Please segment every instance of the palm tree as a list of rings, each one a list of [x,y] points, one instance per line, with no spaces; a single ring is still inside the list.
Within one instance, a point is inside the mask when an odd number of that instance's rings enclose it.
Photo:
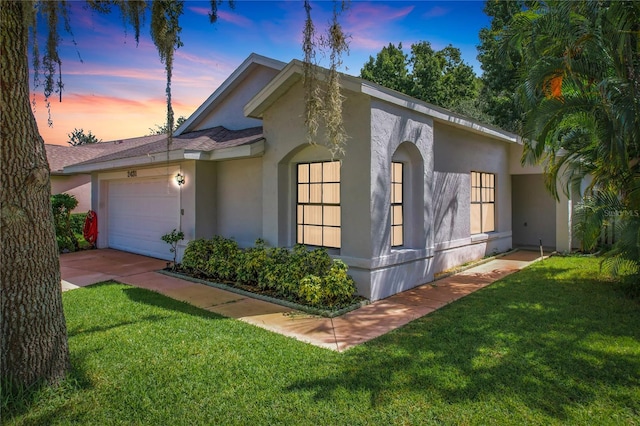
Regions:
[[[610,254],[610,259],[625,259],[640,267],[638,226],[640,207],[640,1],[559,1],[537,2],[514,16],[503,41],[505,51],[515,51],[523,58],[522,79],[518,95],[526,110],[524,129],[525,149],[522,162],[544,164],[546,186],[556,198],[559,182],[567,193],[578,187],[585,177],[590,178],[586,211],[599,212],[588,217],[589,227],[602,224],[613,211],[618,218],[618,244]]]

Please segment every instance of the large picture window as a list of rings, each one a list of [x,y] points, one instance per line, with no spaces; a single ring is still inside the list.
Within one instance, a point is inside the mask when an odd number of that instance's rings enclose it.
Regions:
[[[392,162],[391,173],[391,246],[395,247],[404,246],[404,229],[403,206],[403,163],[397,162]]]
[[[495,231],[495,174],[479,172],[471,172],[471,234],[483,233]]]
[[[302,163],[297,165],[297,243],[301,244],[334,248],[340,248],[341,238],[340,180],[340,161],[330,162]]]

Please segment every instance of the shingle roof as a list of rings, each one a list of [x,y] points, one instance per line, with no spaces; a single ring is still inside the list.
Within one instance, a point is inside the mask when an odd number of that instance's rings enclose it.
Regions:
[[[148,144],[156,141],[160,139],[166,139],[166,135],[152,135],[142,137],[83,145],[75,146],[63,146],[59,145],[45,144],[46,151],[50,169],[53,174],[57,174],[62,173],[64,167],[89,161],[98,157],[129,149],[133,147]]]
[[[262,126],[239,130],[230,130],[220,126],[213,128],[187,133],[174,137],[170,150],[201,151],[208,151],[239,146],[252,143],[264,138]],[[87,160],[66,164],[94,164],[114,160],[137,157],[154,154],[160,154],[167,151],[167,138],[165,134],[146,137],[116,141],[115,148],[105,151],[96,156],[85,159]]]

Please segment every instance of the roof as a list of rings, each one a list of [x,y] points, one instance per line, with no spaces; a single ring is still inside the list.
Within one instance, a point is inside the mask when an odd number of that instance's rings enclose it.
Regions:
[[[168,148],[166,135],[157,135],[105,143],[119,148],[107,151],[81,162],[74,163],[64,167],[64,173],[83,173],[120,167],[158,163],[169,160],[197,159],[202,160],[217,160],[260,155],[264,150],[262,127],[256,127],[240,130],[230,130],[220,126],[212,128],[188,133],[173,137],[172,143]]]
[[[404,94],[357,77],[341,74],[340,83],[343,89],[362,94],[432,117],[436,121],[464,129],[500,140],[508,142],[519,143],[521,138],[517,135],[495,127],[481,123],[467,117],[417,99]],[[244,114],[253,118],[262,118],[265,111],[287,91],[302,78],[303,70],[303,63],[298,60],[293,60],[244,107]],[[318,67],[320,79],[326,78],[327,69]]]
[[[98,157],[128,149],[132,147],[149,143],[167,137],[163,135],[153,135],[123,140],[119,140],[74,146],[66,146],[49,144],[45,144],[46,151],[50,169],[52,174],[63,174],[64,167],[88,161]]]
[[[173,133],[178,136],[194,128],[200,118],[205,116],[217,106],[225,98],[227,94],[241,83],[256,67],[261,66],[273,69],[279,71],[285,67],[286,63],[254,53],[251,53],[243,62],[207,99],[195,112],[188,117],[186,121]]]

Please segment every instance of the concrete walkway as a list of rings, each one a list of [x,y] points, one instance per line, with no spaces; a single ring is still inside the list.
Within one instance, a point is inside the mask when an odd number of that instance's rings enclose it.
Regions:
[[[278,305],[192,282],[168,276],[154,272],[167,266],[165,261],[109,249],[100,249],[60,255],[63,291],[108,280],[112,280],[151,290],[224,316],[233,318],[328,349],[342,351],[387,333],[490,284],[499,279],[523,268],[539,258],[539,253],[530,251],[518,251],[471,268],[464,271],[373,303],[339,317],[331,319],[308,314]]]

